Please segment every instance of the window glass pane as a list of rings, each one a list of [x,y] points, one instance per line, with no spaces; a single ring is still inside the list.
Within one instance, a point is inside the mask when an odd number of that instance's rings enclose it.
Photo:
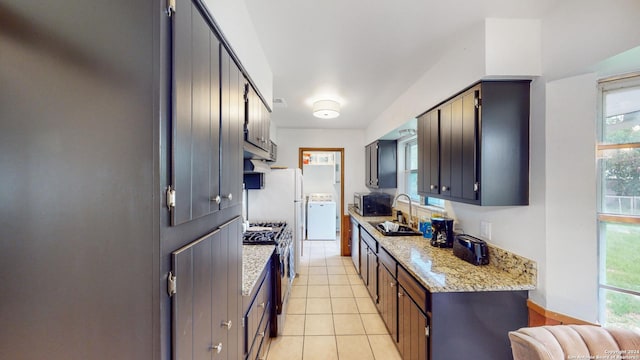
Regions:
[[[419,196],[417,190],[417,175],[418,177],[417,171],[413,170],[415,171],[409,171],[405,173],[406,179],[405,189],[407,194],[413,199],[411,200],[415,200],[419,201]]]
[[[640,215],[640,148],[629,148],[627,149],[617,149],[603,150],[599,151],[601,178],[601,211],[605,213],[615,214],[636,215]]]
[[[603,284],[627,290],[640,291],[640,225],[600,222],[601,237],[607,241],[601,245],[601,259],[604,269],[601,270],[600,281]]]
[[[634,329],[640,332],[640,297],[633,295],[606,289],[600,289],[600,298],[601,304],[605,304],[605,308],[602,312],[602,321],[604,326],[609,327],[614,327]]]
[[[603,139],[604,143],[611,144],[640,142],[640,88],[636,87],[621,89],[613,91],[608,91],[604,93],[604,98],[603,111],[604,109]]]
[[[409,144],[410,152],[410,160],[409,158],[410,169],[413,170],[418,169],[417,152],[417,142],[413,142]]]
[[[436,206],[444,208],[444,200],[436,198],[428,197],[426,203],[428,205]]]
[[[405,144],[405,170],[416,170],[418,166],[417,163],[417,141],[414,140]]]

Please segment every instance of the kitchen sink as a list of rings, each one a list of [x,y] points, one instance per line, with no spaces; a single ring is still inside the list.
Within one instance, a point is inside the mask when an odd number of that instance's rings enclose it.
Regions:
[[[373,226],[382,234],[385,236],[421,236],[422,233],[404,225],[399,225],[398,230],[394,231],[386,231],[384,227],[381,222],[368,222]]]

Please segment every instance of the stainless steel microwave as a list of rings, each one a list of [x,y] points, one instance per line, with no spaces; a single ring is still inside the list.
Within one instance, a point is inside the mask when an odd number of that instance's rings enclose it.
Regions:
[[[392,197],[388,194],[380,192],[374,192],[370,193],[354,193],[354,205],[357,213],[362,216],[391,216],[392,212]]]

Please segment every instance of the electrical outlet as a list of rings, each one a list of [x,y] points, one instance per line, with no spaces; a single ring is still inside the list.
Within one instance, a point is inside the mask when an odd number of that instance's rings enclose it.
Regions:
[[[480,236],[485,238],[487,240],[491,240],[491,228],[492,224],[489,222],[485,221],[481,221],[480,226]]]

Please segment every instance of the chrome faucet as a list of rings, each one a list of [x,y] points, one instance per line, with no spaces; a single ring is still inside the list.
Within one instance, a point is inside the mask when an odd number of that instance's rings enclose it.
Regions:
[[[409,201],[409,219],[406,223],[410,226],[409,227],[413,228],[413,224],[412,207],[412,201],[409,195],[405,193],[401,193],[395,196],[392,206],[393,207],[395,207],[397,202],[397,199],[401,196],[405,196]]]

